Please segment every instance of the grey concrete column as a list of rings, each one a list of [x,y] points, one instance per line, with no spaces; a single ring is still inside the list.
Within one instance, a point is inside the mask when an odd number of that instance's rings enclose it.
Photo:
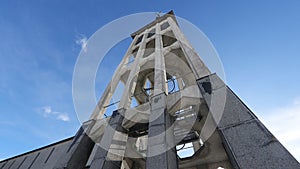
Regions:
[[[146,169],[174,169],[178,168],[176,151],[174,146],[174,132],[171,126],[174,121],[166,110],[166,96],[164,92],[158,95],[151,98],[151,110],[149,123],[148,140],[147,150],[147,154]],[[170,130],[167,133],[166,130]]]
[[[94,124],[94,123],[93,119],[84,123],[75,136],[72,142],[72,143],[67,150],[61,157],[56,157],[59,159],[56,164],[54,168],[55,169],[80,169],[85,168],[88,159],[93,148],[95,143],[93,141],[86,133],[87,132],[92,128]]]
[[[107,86],[100,99],[97,104],[97,105],[93,111],[93,112],[90,117],[90,119],[102,119],[106,109],[105,106],[108,105],[117,86],[120,81],[121,73],[120,75],[121,70],[128,61],[128,60],[131,55],[133,46],[135,43],[137,39],[137,37],[135,37],[127,51],[121,62],[118,66],[111,80]]]
[[[204,98],[208,105],[219,104],[218,102],[211,100],[211,96],[219,92],[222,87],[219,86],[225,86],[226,96],[225,105],[223,115],[220,121],[217,125],[217,129],[220,135],[229,158],[232,164],[235,168],[252,169],[252,168],[261,169],[269,169],[278,168],[293,169],[300,168],[299,164],[296,160],[260,121],[244,103],[232,92],[216,74],[211,75],[197,80],[198,85]],[[214,115],[211,116],[215,119]]]
[[[120,109],[118,110],[113,112],[113,113],[109,122],[109,124],[104,132],[104,133],[100,142],[100,147],[98,144],[98,148],[91,163],[90,169],[119,169],[121,166],[126,147],[127,136],[127,132],[121,125],[124,118],[123,117],[124,109]]]
[[[155,48],[155,60],[154,95],[150,99],[150,113],[149,122],[148,137],[147,154],[146,169],[174,169],[178,168],[177,159],[177,155],[174,147],[172,147],[174,144],[174,132],[172,128],[173,120],[169,113],[166,110],[166,97],[167,93],[166,78],[165,59],[162,53],[162,42],[160,32],[160,25],[156,23]]]
[[[155,45],[155,62],[154,69],[155,73],[154,84],[154,95],[157,95],[163,92],[166,94],[168,94],[166,81],[166,76],[165,59],[162,52],[162,38],[160,32],[160,24],[156,24],[155,44]]]
[[[196,79],[206,76],[210,74],[210,72],[206,65],[204,63],[200,58],[200,57],[197,53],[192,47],[179,28],[175,21],[170,17],[167,18],[167,19],[174,34],[179,43],[180,46],[184,53],[189,65],[190,65],[193,72],[196,77]]]
[[[121,100],[120,101],[118,108],[123,108],[127,109],[130,108],[131,98],[131,97],[133,94],[136,86],[137,78],[138,75],[140,70],[140,60],[142,56],[144,53],[146,44],[147,32],[146,30],[145,32],[142,39],[142,40],[140,44],[139,50],[138,50],[134,61],[132,65],[129,76],[125,85]]]

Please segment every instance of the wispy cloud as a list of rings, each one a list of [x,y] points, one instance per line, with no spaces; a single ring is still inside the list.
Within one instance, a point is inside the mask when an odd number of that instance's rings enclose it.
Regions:
[[[48,117],[50,114],[54,114],[52,112],[52,110],[50,106],[43,106],[45,107],[41,107],[40,109],[42,112],[44,117]]]
[[[69,117],[68,113],[61,112],[55,111],[52,110],[51,106],[43,106],[45,107],[41,107],[37,109],[37,112],[43,115],[43,117],[47,118],[50,117],[56,117],[57,120],[66,121],[64,122],[70,121],[70,117]]]
[[[300,118],[300,98],[295,98],[290,104],[283,107],[273,109],[265,116],[262,119],[267,127],[275,136],[293,155],[299,162],[300,158],[300,130],[296,127],[299,126]]]
[[[70,121],[70,116],[69,118],[68,114],[64,113],[60,114],[57,116],[58,121],[59,120],[66,121]]]
[[[81,35],[76,36],[75,44],[76,42],[76,44],[81,46],[81,49],[85,52],[87,52],[87,37],[85,35],[79,34]]]

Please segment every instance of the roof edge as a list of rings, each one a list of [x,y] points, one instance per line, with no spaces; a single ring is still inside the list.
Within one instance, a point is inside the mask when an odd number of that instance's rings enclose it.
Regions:
[[[156,17],[156,19],[150,23],[140,29],[135,32],[131,34],[132,39],[137,35],[138,35],[144,31],[148,28],[153,26],[157,23],[160,22],[168,17],[171,17],[176,23],[178,25],[175,15],[173,10],[170,10],[170,11],[162,16]]]
[[[65,142],[72,140],[75,136],[73,136],[68,138],[67,138],[57,142],[55,142],[51,144],[35,149],[21,154],[5,159],[1,161],[0,162],[1,163],[7,161],[23,156],[34,152],[39,151],[43,149],[45,149],[52,146]]]

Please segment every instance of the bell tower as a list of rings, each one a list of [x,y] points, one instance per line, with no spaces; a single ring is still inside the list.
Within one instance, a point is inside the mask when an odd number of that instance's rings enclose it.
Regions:
[[[293,157],[252,112],[222,80],[216,73],[211,73],[205,64],[181,31],[173,11],[162,16],[158,15],[155,20],[131,34],[132,42],[106,88],[88,120],[82,124],[75,136],[1,161],[0,160],[0,169],[225,169],[300,169],[299,162]],[[118,99],[114,100],[113,95],[118,94]],[[123,85],[121,92],[118,87]],[[80,97],[83,101],[88,98]],[[112,105],[117,107],[112,110]]]
[[[132,42],[115,72],[88,121],[84,123],[74,138],[68,150],[58,161],[55,168],[64,168],[117,169],[161,169],[182,169],[261,168],[299,168],[299,164],[294,158],[265,127],[252,112],[226,85],[215,73],[211,73],[182,32],[172,10],[163,16],[158,16],[155,20],[137,31],[131,34]],[[120,98],[117,102],[111,103],[112,97],[120,83],[125,87],[120,94]],[[113,104],[117,105],[117,109],[109,116],[104,112]]]

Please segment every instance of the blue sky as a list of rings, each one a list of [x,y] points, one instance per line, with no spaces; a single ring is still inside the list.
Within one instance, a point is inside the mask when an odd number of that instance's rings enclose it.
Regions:
[[[300,1],[292,0],[287,3],[282,1],[273,0],[233,1],[210,0],[206,1],[195,0],[185,1],[143,1],[139,0],[81,1],[66,1],[52,0],[50,1],[0,1],[0,8],[0,134],[0,159],[4,159],[74,135],[80,125],[76,117],[72,101],[72,74],[77,57],[81,49],[80,40],[82,42],[102,26],[113,20],[126,15],[139,12],[167,12],[173,8],[175,14],[192,22],[206,34],[216,48],[223,63],[228,84],[237,95],[247,104],[285,146],[300,160],[300,133],[297,129],[300,118],[300,77],[298,73],[300,65]],[[118,45],[120,50],[112,49],[105,62],[113,67],[118,64],[115,54],[124,53],[131,40],[127,39]],[[98,70],[96,93],[100,95],[103,84],[107,83],[100,76],[104,73]]]

